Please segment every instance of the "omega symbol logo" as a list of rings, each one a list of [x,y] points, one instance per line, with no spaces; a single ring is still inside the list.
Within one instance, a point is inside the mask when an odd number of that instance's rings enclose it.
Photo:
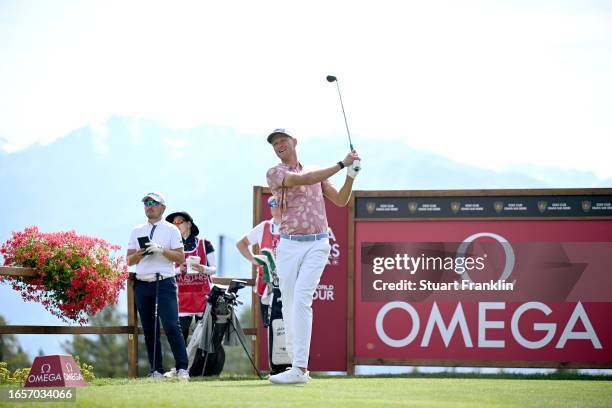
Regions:
[[[499,280],[506,280],[509,278],[513,271],[515,263],[515,254],[513,248],[506,238],[494,233],[488,232],[480,232],[472,235],[466,238],[459,246],[456,253],[457,257],[464,257],[467,250],[471,243],[476,239],[482,237],[487,237],[492,238],[499,242],[503,249],[505,254],[505,264]],[[473,281],[466,270],[463,274],[467,281],[473,282]]]

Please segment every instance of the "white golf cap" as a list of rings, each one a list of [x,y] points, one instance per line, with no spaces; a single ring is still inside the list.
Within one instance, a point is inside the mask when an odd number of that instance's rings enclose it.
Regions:
[[[152,192],[147,194],[143,197],[141,201],[143,202],[147,200],[147,199],[151,199],[163,205],[167,205],[166,204],[165,198],[163,194],[159,192]]]

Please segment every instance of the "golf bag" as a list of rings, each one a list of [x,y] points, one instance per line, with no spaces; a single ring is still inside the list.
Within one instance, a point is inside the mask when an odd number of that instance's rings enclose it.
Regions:
[[[273,286],[273,290],[270,303],[268,310],[269,314],[268,339],[268,353],[270,370],[270,374],[276,374],[284,371],[291,366],[292,363],[286,348],[285,335],[285,329],[282,312],[282,305],[281,292],[278,286]]]
[[[207,302],[203,317],[198,323],[187,348],[189,362],[188,367],[190,376],[219,375],[222,371],[225,360],[225,352],[222,344],[230,346],[246,343],[243,339],[238,337],[243,336],[241,327],[234,312],[234,307],[237,303],[237,291],[245,285],[243,281],[232,281],[228,289],[224,290],[217,286],[213,286],[207,298]]]
[[[188,367],[190,376],[213,376],[220,375],[223,369],[225,361],[225,352],[223,347],[220,343],[215,352],[207,352],[202,349],[199,346],[204,330],[203,318],[198,323],[190,340],[187,350],[189,362]],[[204,363],[207,366],[204,368]]]

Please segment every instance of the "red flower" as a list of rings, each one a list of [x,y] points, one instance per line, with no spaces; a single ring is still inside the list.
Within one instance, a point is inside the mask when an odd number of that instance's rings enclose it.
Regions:
[[[65,321],[71,321],[81,324],[86,323],[89,316],[103,309],[107,304],[117,304],[119,291],[124,288],[127,270],[123,257],[114,258],[111,252],[120,250],[120,246],[110,244],[101,239],[77,235],[74,231],[51,233],[40,233],[37,227],[28,227],[22,232],[13,232],[12,237],[0,247],[5,266],[21,266],[34,268],[38,273],[37,278],[23,278],[13,277],[0,279],[0,282],[7,281],[16,290],[20,291],[24,300],[41,302],[45,308]]]

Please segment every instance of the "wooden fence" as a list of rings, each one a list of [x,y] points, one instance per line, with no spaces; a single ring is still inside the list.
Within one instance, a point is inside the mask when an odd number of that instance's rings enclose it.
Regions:
[[[126,326],[47,326],[25,325],[10,325],[0,326],[0,334],[128,334],[128,377],[133,378],[138,377],[138,370],[137,366],[138,356],[138,335],[143,334],[142,327],[138,326],[138,319],[133,289],[134,283],[133,277],[127,280],[127,302],[128,308],[127,319],[128,321]],[[0,267],[0,275],[14,277],[36,277],[35,269],[18,267]],[[234,279],[239,279],[246,282],[248,286],[255,286],[255,279],[250,279],[223,277],[213,277],[213,284],[228,285]],[[256,336],[258,331],[254,328],[243,328],[244,335],[251,336]],[[252,349],[257,350],[257,346]]]

